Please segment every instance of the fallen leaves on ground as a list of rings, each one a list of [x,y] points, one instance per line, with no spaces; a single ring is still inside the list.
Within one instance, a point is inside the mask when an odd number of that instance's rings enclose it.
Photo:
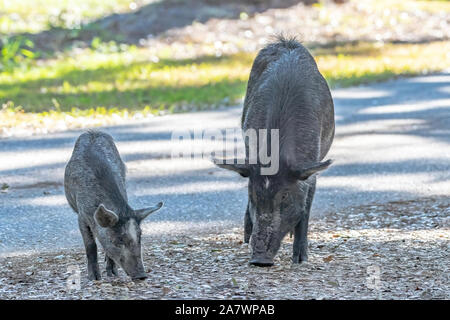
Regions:
[[[99,281],[88,281],[86,275],[85,255],[82,249],[69,249],[45,253],[5,257],[0,259],[0,299],[206,299],[422,299],[446,299],[450,298],[449,274],[450,228],[447,221],[450,211],[449,198],[427,198],[419,200],[356,207],[330,214],[326,218],[313,220],[310,224],[309,240],[309,262],[296,265],[291,263],[292,239],[286,238],[275,260],[275,266],[271,268],[249,266],[249,246],[242,242],[243,234],[241,228],[226,230],[223,234],[191,235],[145,238],[143,246],[144,261],[149,278],[144,281],[132,282],[121,270],[118,278],[108,278],[103,270],[103,279]],[[67,283],[80,271],[80,289],[70,289]],[[99,261],[103,261],[102,253]]]

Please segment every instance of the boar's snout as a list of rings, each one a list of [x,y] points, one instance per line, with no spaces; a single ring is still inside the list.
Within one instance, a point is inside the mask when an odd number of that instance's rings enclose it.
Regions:
[[[274,265],[274,263],[272,259],[261,257],[256,257],[258,258],[253,258],[250,260],[250,264],[253,265],[261,267],[269,267]]]
[[[139,256],[134,256],[129,257],[129,259],[125,261],[121,265],[124,270],[128,276],[134,280],[142,280],[147,278],[147,274],[145,273],[143,264],[139,253]]]

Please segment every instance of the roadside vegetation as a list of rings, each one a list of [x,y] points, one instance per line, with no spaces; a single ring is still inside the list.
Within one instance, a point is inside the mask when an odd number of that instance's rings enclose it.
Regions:
[[[241,46],[227,51],[224,44],[206,42],[201,44],[184,39],[175,41],[176,46],[163,44],[170,42],[163,33],[158,39],[160,45],[149,46],[105,40],[98,36],[78,44],[66,35],[66,44],[57,52],[40,51],[41,46],[34,35],[40,32],[51,32],[47,36],[52,40],[52,30],[69,30],[75,37],[91,20],[107,15],[135,10],[142,6],[156,1],[134,1],[118,0],[105,2],[96,0],[80,0],[75,7],[72,1],[41,0],[16,2],[2,1],[0,29],[6,35],[1,39],[0,62],[0,135],[10,135],[13,131],[24,132],[37,128],[40,132],[106,124],[167,113],[200,110],[239,104],[244,95],[251,65],[258,48]],[[450,68],[450,41],[444,38],[440,41],[421,41],[414,43],[375,41],[331,41],[325,44],[305,42],[315,57],[321,71],[332,88],[358,85],[400,77],[437,72]],[[450,12],[450,3],[446,1],[407,1],[428,12]],[[321,2],[312,7],[329,13],[329,7]],[[373,2],[373,12],[381,11],[378,2]],[[391,9],[403,9],[404,5],[396,2]],[[238,21],[250,19],[248,15],[241,13]],[[180,55],[179,51],[195,54]],[[194,28],[200,24],[194,21]]]

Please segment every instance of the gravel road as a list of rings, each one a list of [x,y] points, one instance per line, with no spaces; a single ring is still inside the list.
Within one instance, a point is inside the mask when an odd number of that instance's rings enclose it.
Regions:
[[[335,164],[318,178],[318,188],[313,208],[313,217],[318,218],[356,206],[418,199],[422,197],[449,197],[450,190],[450,72],[434,75],[396,80],[369,86],[334,90],[337,132],[329,157],[335,159]],[[189,161],[170,158],[173,150],[187,150],[193,145],[188,142],[177,144],[171,141],[172,130],[197,130],[234,128],[238,126],[241,106],[211,111],[162,116],[130,124],[101,128],[115,138],[119,150],[128,168],[128,189],[131,205],[137,208],[163,200],[166,204],[164,209],[145,221],[144,234],[151,237],[202,233],[212,231],[222,233],[241,226],[246,202],[246,180],[226,171],[215,168],[207,160]],[[82,131],[70,131],[53,134],[0,140],[0,185],[5,184],[10,186],[0,194],[0,258],[33,252],[82,247],[75,215],[66,203],[62,184],[65,164],[70,157],[74,142]]]

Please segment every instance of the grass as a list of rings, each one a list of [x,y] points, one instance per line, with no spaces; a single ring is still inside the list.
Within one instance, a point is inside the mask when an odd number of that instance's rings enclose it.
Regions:
[[[6,61],[20,60],[11,67],[0,70],[0,132],[19,127],[73,127],[111,123],[132,117],[140,117],[162,113],[195,110],[239,103],[244,96],[251,64],[257,52],[239,53],[228,56],[203,56],[192,59],[174,59],[171,52],[157,52],[124,44],[106,43],[99,38],[93,38],[90,48],[69,50],[49,56],[45,59],[27,59],[26,55],[21,59],[15,54]],[[332,88],[350,86],[384,80],[400,76],[407,76],[435,72],[450,68],[450,40],[419,44],[358,43],[311,49],[321,71]],[[75,30],[85,23],[113,13],[128,12],[135,2],[138,8],[155,0],[134,1],[130,0],[80,0],[76,2],[65,0],[28,0],[16,1],[0,0],[0,33],[13,34],[24,32],[39,32],[53,28],[65,28]],[[450,11],[450,1],[405,1],[411,6],[430,11]],[[371,4],[373,10],[383,10],[387,7],[403,9],[405,2],[381,0]]]
[[[450,40],[423,44],[371,44],[365,43],[354,45],[337,46],[337,47],[321,51],[321,50],[316,51],[316,58],[319,68],[327,80],[331,87],[345,87],[385,80],[401,76],[409,76],[421,74],[431,73],[450,68]]]
[[[244,95],[249,72],[255,53],[239,53],[235,55],[218,57],[209,56],[185,60],[161,59],[150,61],[144,49],[134,48],[123,52],[104,53],[87,50],[75,56],[39,62],[29,69],[16,69],[10,72],[0,73],[0,101],[4,103],[9,101],[27,112],[43,112],[52,110],[68,112],[75,109],[86,110],[100,108],[107,110],[140,110],[146,107],[155,110],[175,111],[177,107],[190,105],[209,106],[237,103]],[[450,41],[423,44],[384,44],[362,43],[314,49],[313,53],[321,70],[331,87],[344,87],[388,79],[394,76],[419,74],[439,71],[450,67]]]
[[[22,0],[18,1],[6,0],[0,0],[0,33],[20,33],[25,32],[36,33],[53,27],[74,28],[78,28],[83,23],[107,15],[129,11],[136,4],[142,5],[156,1],[154,0],[79,0],[75,1],[71,0]]]
[[[149,58],[145,49],[130,48],[122,52],[105,53],[88,49],[76,55],[52,60],[36,61],[32,67],[0,73],[0,102],[4,105],[0,112],[0,127],[5,131],[9,128],[34,126],[79,127],[117,122],[117,120],[163,113],[203,109],[221,105],[231,105],[239,103],[244,95],[251,65],[256,53],[240,53],[230,56],[208,56],[195,59],[179,60]],[[450,41],[422,44],[384,44],[362,43],[312,49],[320,70],[332,88],[350,86],[380,81],[400,76],[408,76],[436,72],[450,67]]]
[[[0,74],[0,101],[7,99],[29,112],[42,112],[54,107],[56,101],[61,111],[68,111],[73,108],[86,109],[99,107],[136,110],[149,106],[158,109],[170,109],[177,105],[184,104],[212,105],[226,99],[235,100],[242,95],[251,62],[251,56],[242,54],[224,58],[205,57],[194,60],[176,60],[162,59],[156,62],[141,60],[139,52],[133,53],[128,52],[109,54],[87,52],[79,57],[48,61],[42,65],[26,71],[18,69],[11,73]]]

